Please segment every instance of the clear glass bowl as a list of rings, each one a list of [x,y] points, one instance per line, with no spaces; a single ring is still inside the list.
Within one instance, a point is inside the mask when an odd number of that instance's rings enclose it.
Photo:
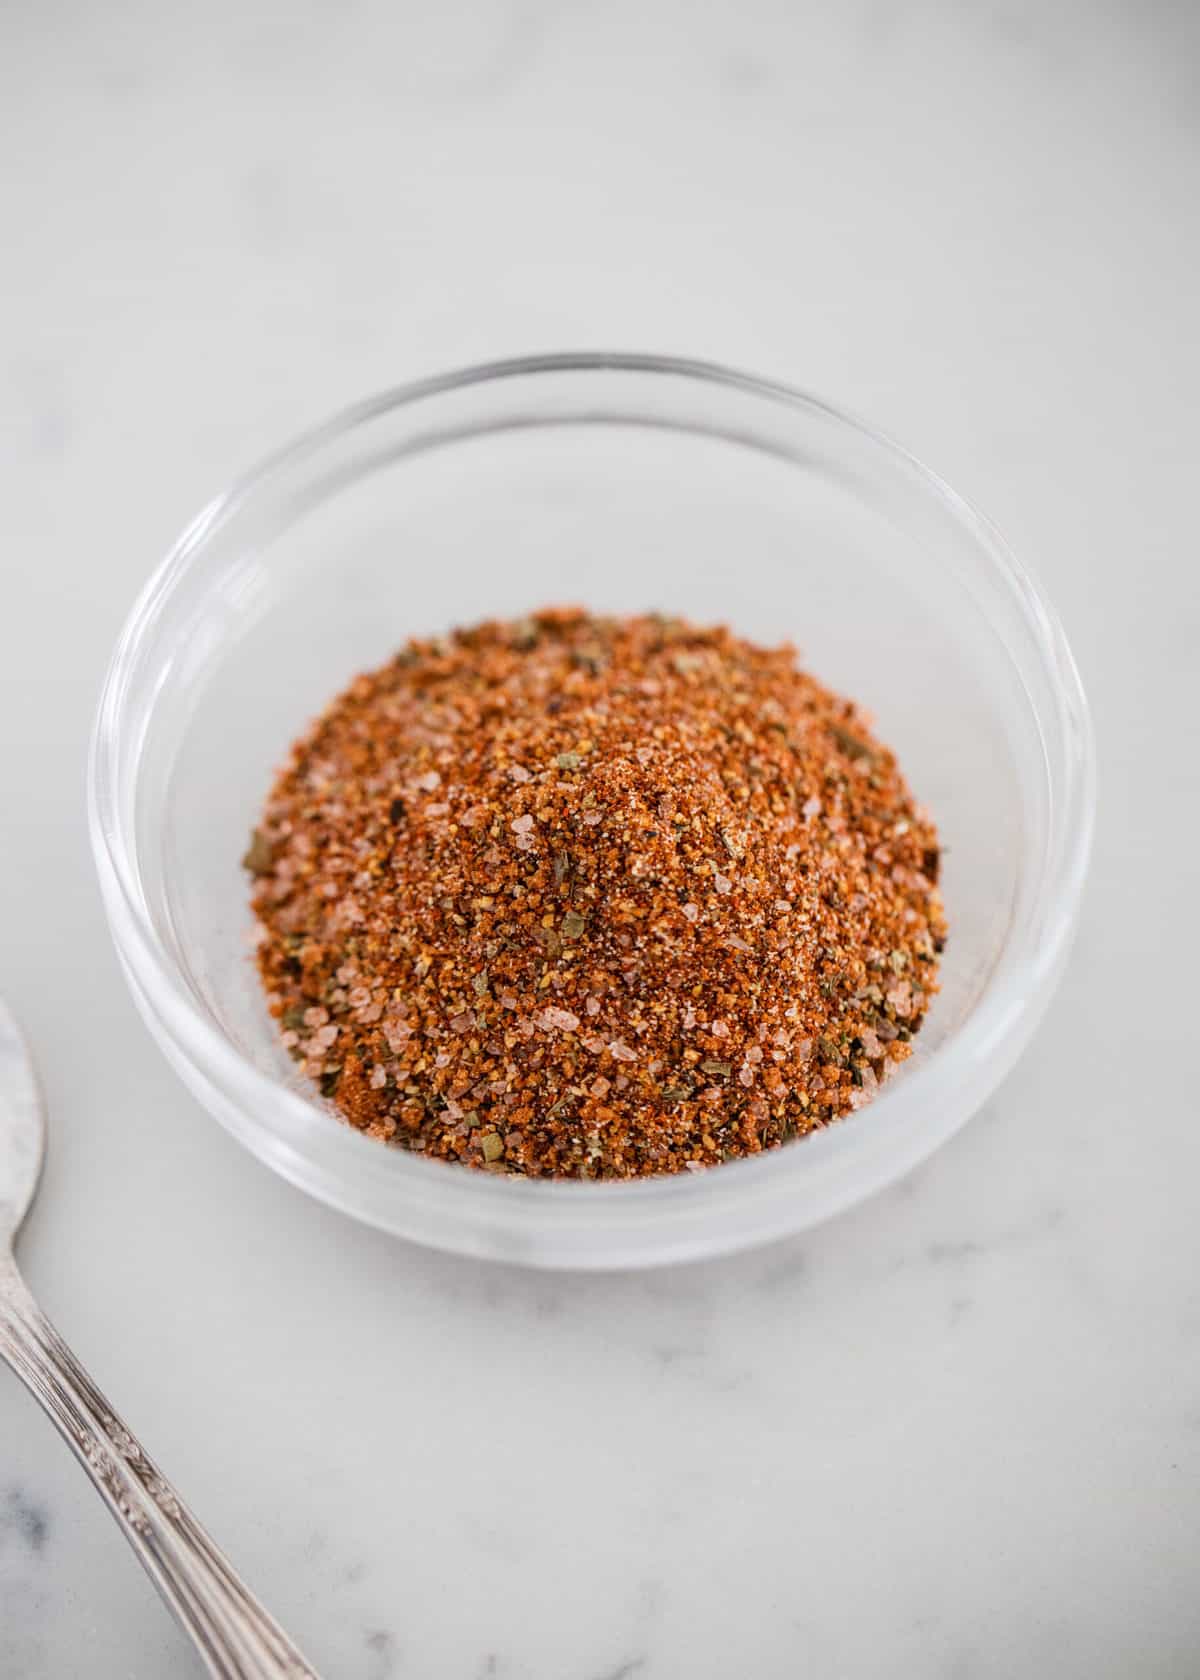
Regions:
[[[932,474],[892,444],[813,398],[712,366],[636,356],[574,355],[485,366],[399,389],[342,415],[272,459],[201,513],[147,584],[118,643],[101,700],[90,768],[90,830],[112,932],[140,1012],[185,1083],[234,1135],[287,1179],[358,1218],[425,1243],[484,1257],[544,1266],[619,1267],[721,1253],[807,1227],[897,1178],[962,1125],[994,1088],[1032,1032],[1061,970],[1085,875],[1094,800],[1094,747],[1081,683],[1053,610],[992,529]],[[699,1174],[624,1183],[541,1182],[485,1175],[390,1149],[341,1125],[299,1079],[264,1008],[249,953],[248,887],[239,862],[273,772],[297,732],[354,673],[383,661],[407,636],[553,602],[618,613],[657,609],[731,625],[754,640],[792,639],[816,675],[867,705],[941,829],[950,933],[938,995],[909,1062],[868,1108],[785,1148]]]

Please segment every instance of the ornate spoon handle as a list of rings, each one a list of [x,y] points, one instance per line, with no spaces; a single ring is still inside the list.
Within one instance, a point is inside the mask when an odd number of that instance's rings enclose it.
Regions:
[[[314,1671],[250,1592],[104,1398],[36,1304],[10,1256],[0,1255],[0,1352],[46,1409],[82,1463],[170,1608],[191,1635],[211,1676],[228,1680],[319,1680]]]

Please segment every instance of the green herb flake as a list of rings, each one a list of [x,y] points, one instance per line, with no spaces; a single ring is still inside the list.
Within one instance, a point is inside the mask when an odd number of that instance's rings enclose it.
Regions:
[[[275,854],[274,847],[262,831],[256,828],[252,834],[250,844],[242,860],[242,865],[248,872],[257,877],[270,874],[274,868]]]
[[[728,1077],[732,1071],[732,1066],[730,1062],[710,1058],[701,1061],[700,1066],[703,1072],[715,1076]]]
[[[850,731],[836,722],[830,721],[827,727],[839,747],[852,760],[868,759],[874,760],[875,755],[873,749]]]
[[[565,771],[573,771],[579,769],[583,761],[582,755],[576,752],[564,752],[557,755],[555,761],[558,768]]]
[[[568,940],[576,940],[581,937],[585,929],[586,924],[584,916],[576,911],[570,911],[563,919],[561,930],[562,938]]]
[[[504,1153],[504,1143],[498,1133],[491,1132],[484,1135],[482,1142],[482,1149],[485,1160],[489,1163],[498,1161]]]
[[[671,662],[678,675],[687,676],[700,671],[703,667],[703,662],[699,655],[685,651],[674,653]]]

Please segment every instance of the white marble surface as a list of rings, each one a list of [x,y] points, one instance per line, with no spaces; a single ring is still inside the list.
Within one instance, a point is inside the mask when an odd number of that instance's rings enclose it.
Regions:
[[[719,4],[156,5],[13,4],[0,18],[0,450],[0,984],[29,1025],[49,1091],[53,1151],[22,1259],[46,1307],[239,1564],[331,1680],[657,1680],[754,1677],[1185,1676],[1200,1672],[1200,1298],[1195,1211],[1200,1154],[1194,1063],[1197,592],[1195,523],[1200,13],[1187,3]],[[307,1202],[245,1156],[184,1094],[135,1019],[103,928],[84,832],[82,774],[90,712],[111,643],[142,577],[199,501],[269,447],[358,393],[448,364],[523,350],[612,344],[713,356],[826,392],[900,436],[987,510],[1043,576],[1071,631],[1098,718],[1103,806],[1082,932],[1064,988],[1034,1047],[980,1119],[901,1187],[798,1242],[680,1272],[581,1279],[485,1268],[403,1247]],[[0,1373],[0,1673],[8,1680],[149,1680],[199,1671],[71,1459],[15,1382]]]

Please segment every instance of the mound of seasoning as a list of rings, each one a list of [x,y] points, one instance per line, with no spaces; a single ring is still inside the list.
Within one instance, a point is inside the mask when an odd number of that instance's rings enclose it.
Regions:
[[[729,633],[659,617],[606,619],[555,609],[515,623],[492,622],[408,645],[384,668],[358,678],[294,746],[249,847],[261,977],[290,1055],[355,1128],[411,1150],[497,1172],[553,1177],[624,1178],[700,1168],[783,1144],[860,1106],[908,1050],[934,990],[944,931],[937,834],[861,714],[798,668],[792,648],[761,649]]]

